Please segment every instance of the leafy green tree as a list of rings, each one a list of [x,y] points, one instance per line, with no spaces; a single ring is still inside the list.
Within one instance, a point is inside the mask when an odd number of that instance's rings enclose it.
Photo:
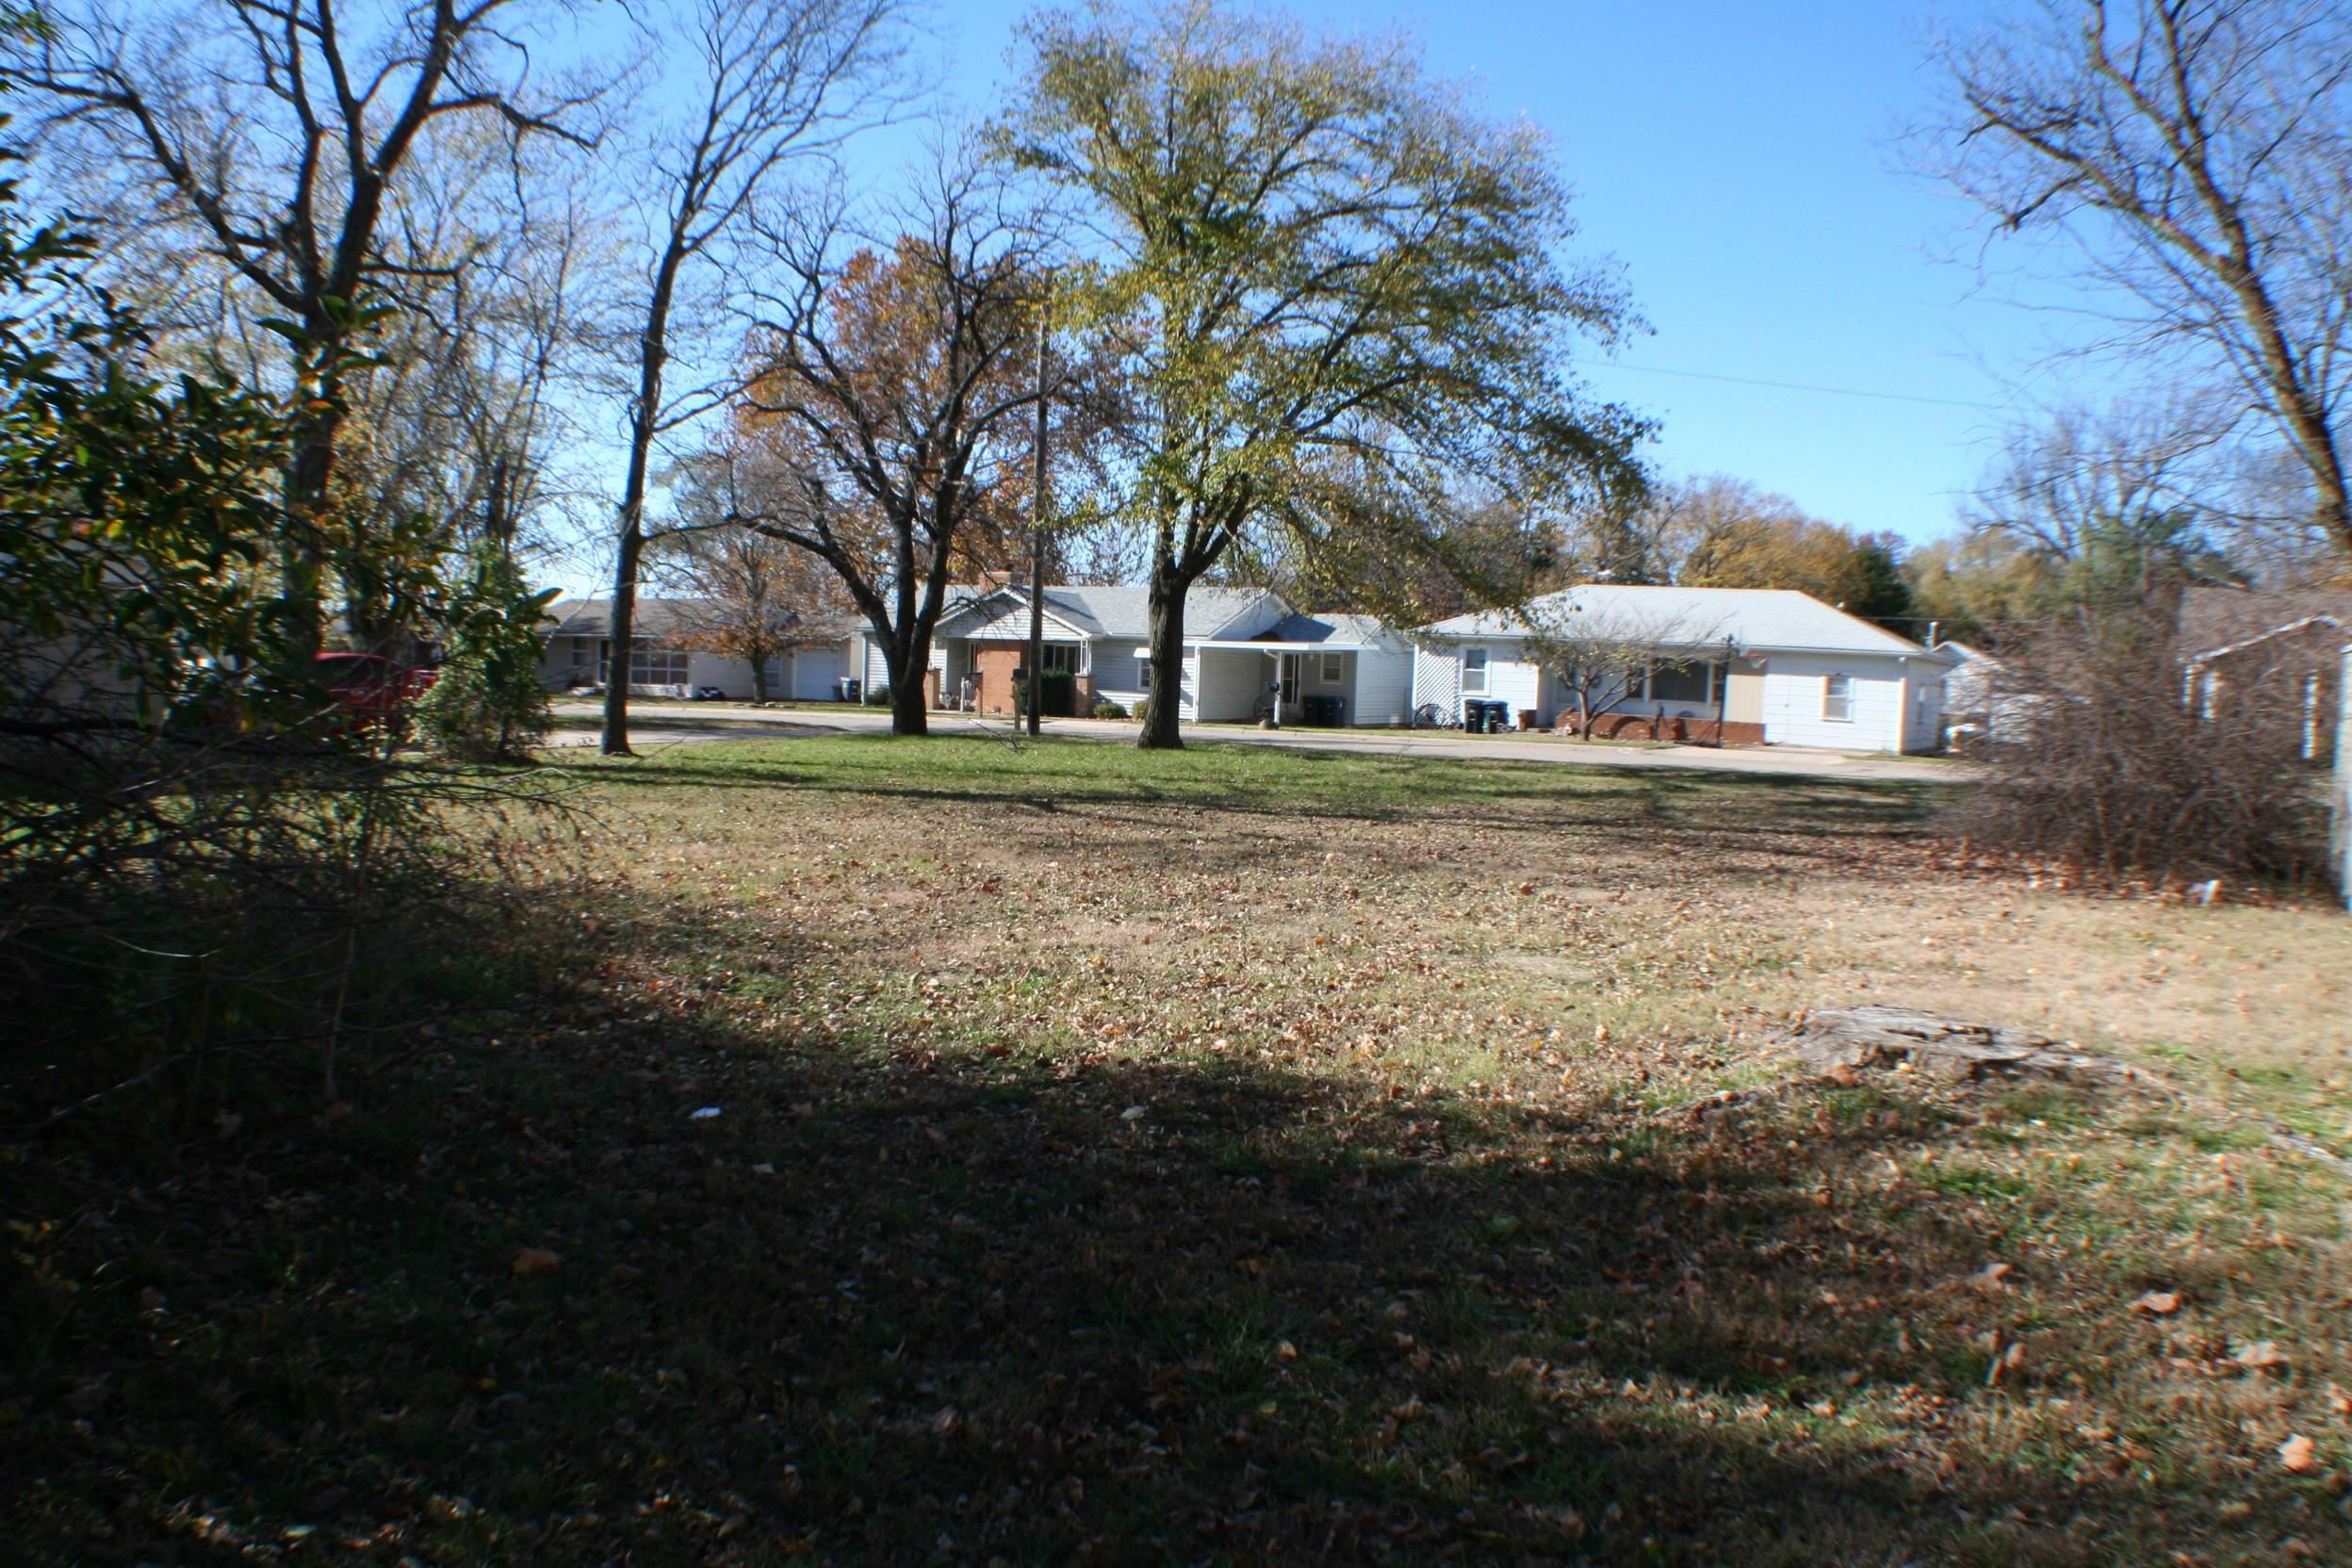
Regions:
[[[1915,610],[1908,581],[1902,573],[1903,545],[1898,535],[1884,532],[1856,536],[1849,549],[1845,568],[1844,608],[1852,614],[1904,635],[1912,633]]]
[[[483,540],[468,550],[467,569],[441,615],[447,650],[436,682],[417,706],[417,724],[440,752],[459,760],[489,763],[525,760],[530,747],[544,742],[553,723],[541,674],[545,616],[557,590],[530,591],[511,553],[496,540]]]
[[[1621,407],[1592,402],[1568,374],[1560,350],[1573,337],[1612,344],[1635,325],[1623,288],[1611,273],[1565,269],[1556,252],[1573,234],[1566,191],[1535,128],[1480,120],[1399,44],[1310,41],[1295,24],[1192,0],[1168,8],[1051,12],[1028,24],[1025,102],[999,132],[1011,155],[1082,201],[1102,244],[1096,310],[1130,326],[1127,375],[1138,400],[1128,510],[1151,539],[1151,694],[1141,745],[1177,746],[1184,605],[1190,587],[1233,555],[1356,550],[1377,530],[1385,553],[1444,560],[1464,475],[1566,507],[1597,490],[1640,484],[1633,450],[1646,427]]]

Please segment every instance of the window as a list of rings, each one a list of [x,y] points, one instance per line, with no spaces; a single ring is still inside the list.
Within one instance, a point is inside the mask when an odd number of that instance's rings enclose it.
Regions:
[[[1485,647],[1473,647],[1465,650],[1462,657],[1462,689],[1464,693],[1482,694],[1486,691],[1490,652]]]
[[[1077,673],[1077,648],[1071,644],[1046,644],[1042,650],[1042,668],[1048,672]]]
[[[1343,679],[1344,657],[1336,653],[1326,653],[1321,656],[1321,681],[1327,685],[1341,683]]]
[[[1832,675],[1825,678],[1822,711],[1822,719],[1829,722],[1851,722],[1851,678],[1843,675]]]
[[[630,685],[683,685],[687,683],[689,656],[685,650],[655,647],[639,645],[631,648],[629,678]]]
[[[1687,702],[1703,703],[1708,700],[1710,693],[1709,681],[1710,666],[1703,664],[1657,664],[1650,671],[1650,698],[1659,702]]]
[[[574,667],[585,666],[589,661],[588,640],[584,638],[573,638],[571,642],[571,662]]]

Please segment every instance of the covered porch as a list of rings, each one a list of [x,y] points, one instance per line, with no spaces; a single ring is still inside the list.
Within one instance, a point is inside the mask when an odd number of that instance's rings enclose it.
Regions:
[[[1360,648],[1306,643],[1254,642],[1246,644],[1202,644],[1195,651],[1198,672],[1194,717],[1200,722],[1254,723],[1266,717],[1278,691],[1281,698],[1272,715],[1279,726],[1346,726],[1355,723]]]

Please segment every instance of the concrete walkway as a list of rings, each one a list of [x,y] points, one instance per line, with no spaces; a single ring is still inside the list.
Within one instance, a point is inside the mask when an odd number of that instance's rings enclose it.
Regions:
[[[1186,727],[1186,744],[1244,744],[1414,757],[1477,759],[1592,766],[1694,769],[1795,776],[1954,783],[1978,776],[1975,767],[1953,760],[1783,746],[1714,748],[1691,745],[1591,743],[1542,734],[1486,737],[1447,730],[1261,728],[1223,724]],[[639,703],[631,704],[640,744],[703,743],[815,734],[888,732],[889,713],[881,709],[846,707],[760,709],[724,703]],[[1105,742],[1132,742],[1137,729],[1131,721],[1049,718],[1044,727],[1049,735]],[[929,719],[934,734],[1011,733],[1013,721],[935,711]],[[554,710],[562,718],[594,717],[601,710],[592,703],[558,701]],[[556,744],[593,744],[594,731],[559,731]]]

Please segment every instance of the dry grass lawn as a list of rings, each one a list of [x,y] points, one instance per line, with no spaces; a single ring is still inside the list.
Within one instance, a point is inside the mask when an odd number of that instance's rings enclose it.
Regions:
[[[59,1186],[20,1223],[20,1258],[74,1288],[1,1392],[12,1455],[0,1468],[38,1560],[500,1562],[1412,1562],[2194,1564],[2352,1561],[2350,1170],[2274,1135],[2352,1155],[2352,923],[2316,904],[2104,900],[1963,863],[1927,830],[1935,793],[1910,787],[1206,748],[1161,759],[1100,746],[843,738],[727,745],[580,769],[597,818],[597,876],[548,903],[522,1011],[511,965],[419,981],[440,1021],[332,1127],[288,1123],[87,1225]],[[1793,1078],[1775,1040],[1801,1010],[1860,999],[2025,1025],[2142,1065],[2155,1076],[2126,1092]]]

